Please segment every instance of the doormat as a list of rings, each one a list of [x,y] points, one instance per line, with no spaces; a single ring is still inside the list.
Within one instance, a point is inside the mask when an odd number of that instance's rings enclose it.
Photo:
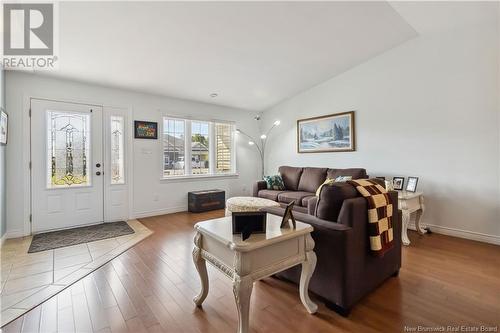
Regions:
[[[124,220],[119,222],[113,222],[64,230],[50,232],[37,234],[33,237],[28,253],[33,253],[64,247],[116,237],[135,233],[134,231]]]

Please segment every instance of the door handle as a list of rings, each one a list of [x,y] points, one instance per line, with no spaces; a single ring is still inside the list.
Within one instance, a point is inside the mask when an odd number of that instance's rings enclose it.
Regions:
[[[98,170],[96,173],[97,176],[100,176],[101,174],[100,170],[99,172]]]

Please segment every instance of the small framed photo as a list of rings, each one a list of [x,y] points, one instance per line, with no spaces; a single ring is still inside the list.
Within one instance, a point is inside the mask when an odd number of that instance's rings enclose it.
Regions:
[[[296,222],[292,212],[294,206],[294,202],[293,201],[287,205],[282,220],[280,228],[285,228],[289,226],[289,222],[291,219],[293,229],[296,229]]]
[[[158,137],[158,123],[156,122],[140,121],[134,121],[134,137],[137,139],[157,139]]]
[[[404,177],[393,177],[393,182],[394,190],[403,190],[404,186]]]
[[[418,177],[408,177],[408,183],[407,181],[406,191],[409,192],[416,192],[417,185],[418,181]]]
[[[0,144],[6,145],[7,144],[8,132],[8,116],[6,112],[5,112],[3,108],[1,108],[0,121]]]

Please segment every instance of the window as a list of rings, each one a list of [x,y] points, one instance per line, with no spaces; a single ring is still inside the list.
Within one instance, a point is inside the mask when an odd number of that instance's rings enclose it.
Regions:
[[[124,169],[124,118],[121,116],[111,116],[111,123],[110,121],[111,130],[111,184],[125,184]]]
[[[225,123],[215,123],[215,148],[216,152],[215,153],[216,173],[227,173],[232,171],[232,163],[233,159],[232,157],[233,129],[233,125]]]
[[[163,176],[166,178],[178,176],[193,176],[212,175],[231,174],[235,172],[234,163],[235,158],[233,149],[234,135],[234,126],[229,123],[221,123],[186,119],[172,118],[163,118]],[[190,164],[185,162],[190,160]]]
[[[90,170],[90,136],[89,137],[90,117],[88,114],[77,113],[48,111],[47,114],[48,141],[47,150],[47,184],[48,188],[59,188],[81,186],[90,186],[90,177],[88,177]]]
[[[185,121],[177,119],[170,119],[164,118],[163,135],[164,158],[163,169],[164,177],[184,175],[185,173]]]
[[[191,124],[191,162],[192,174],[209,174],[209,123],[207,122],[192,121]]]

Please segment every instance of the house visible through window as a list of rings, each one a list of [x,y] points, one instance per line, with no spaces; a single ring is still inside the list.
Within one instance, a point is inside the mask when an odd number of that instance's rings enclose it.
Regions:
[[[185,170],[184,160],[185,154],[185,121],[177,119],[164,119],[163,134],[164,160],[164,176],[166,177],[170,176],[185,175]]]
[[[224,123],[173,118],[166,117],[163,121],[163,176],[166,178],[178,176],[217,175],[235,173],[234,161],[235,155],[233,150],[234,134],[234,126],[229,123]],[[190,164],[185,162],[190,160]]]
[[[209,123],[205,122],[191,121],[191,164],[192,174],[209,174]]]

